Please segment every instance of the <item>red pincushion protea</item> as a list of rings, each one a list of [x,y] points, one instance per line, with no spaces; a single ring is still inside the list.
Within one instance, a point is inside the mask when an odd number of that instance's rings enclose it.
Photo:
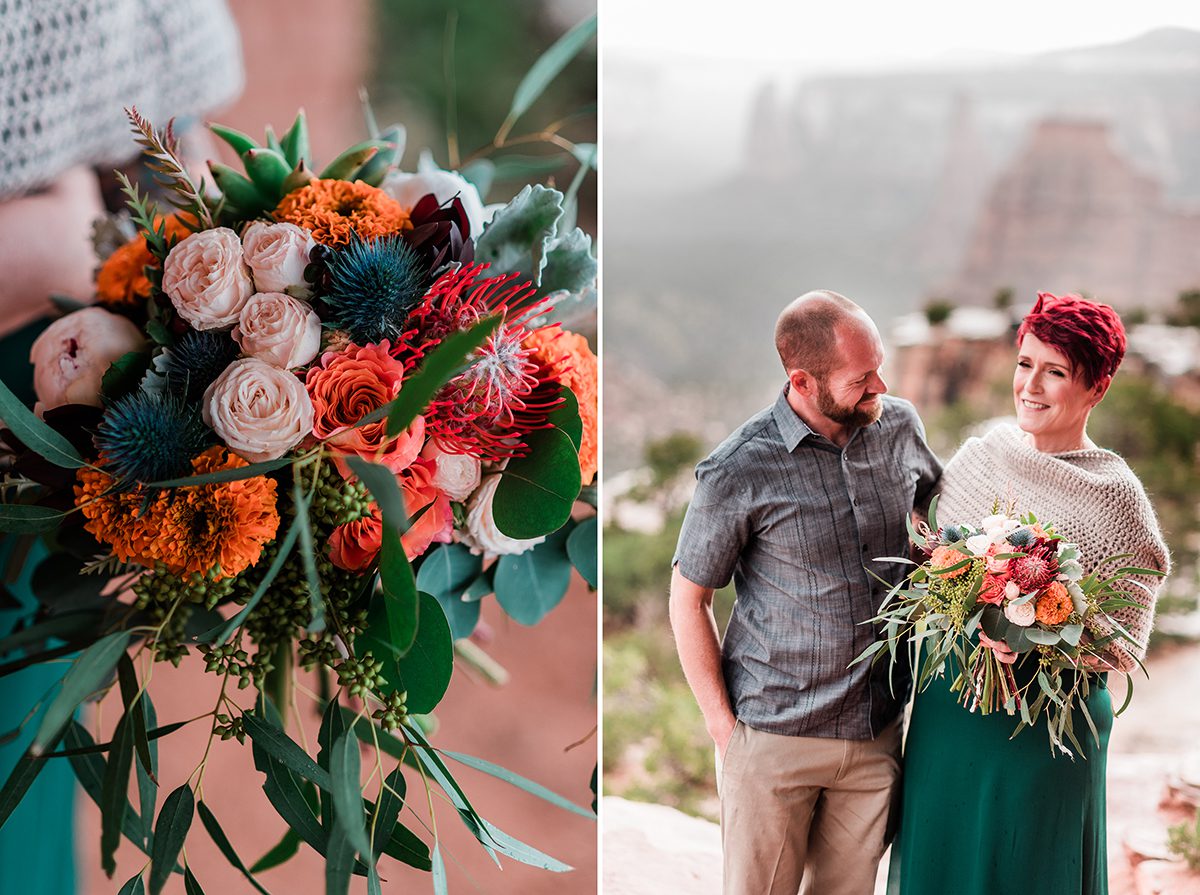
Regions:
[[[1058,572],[1057,550],[1052,543],[1040,540],[1024,551],[1025,555],[1011,559],[1008,567],[1010,578],[1026,593],[1044,588],[1054,580]]]
[[[546,427],[548,411],[561,402],[558,385],[548,381],[549,371],[533,357],[535,350],[522,344],[531,332],[527,322],[550,309],[545,301],[529,302],[536,290],[527,282],[516,284],[517,273],[481,278],[487,264],[470,264],[441,275],[408,319],[418,332],[417,351],[422,355],[452,332],[463,330],[488,316],[501,315],[504,321],[476,354],[471,367],[450,382],[432,402],[426,415],[426,433],[439,439],[450,453],[467,453],[495,461],[522,455],[526,446],[520,438],[534,429]]]

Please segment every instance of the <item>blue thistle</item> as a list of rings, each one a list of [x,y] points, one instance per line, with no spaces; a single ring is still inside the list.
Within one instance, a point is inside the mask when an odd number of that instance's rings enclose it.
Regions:
[[[191,459],[215,442],[215,437],[203,421],[198,408],[185,402],[180,396],[139,391],[119,399],[104,414],[97,431],[96,444],[106,463],[106,469],[125,487],[133,487],[135,482],[150,482],[182,476],[191,470]]]
[[[398,236],[380,237],[370,242],[356,236],[348,245],[331,253],[326,263],[322,297],[329,310],[326,318],[332,325],[348,332],[357,344],[378,343],[386,339],[394,341],[404,332],[408,315],[425,295],[428,271],[420,257]]]
[[[965,539],[966,535],[957,525],[949,524],[942,528],[938,538],[943,544],[952,544]]]
[[[1007,537],[1010,544],[1017,547],[1022,547],[1029,546],[1033,541],[1035,537],[1033,532],[1030,528],[1022,527],[1011,532]]]
[[[155,366],[158,371],[165,376],[170,393],[190,402],[198,400],[206,389],[239,355],[238,344],[225,332],[188,330],[179,338],[174,346],[165,349]]]

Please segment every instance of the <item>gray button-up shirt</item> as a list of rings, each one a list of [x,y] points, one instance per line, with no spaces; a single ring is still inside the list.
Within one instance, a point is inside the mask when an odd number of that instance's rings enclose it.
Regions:
[[[925,442],[923,427],[911,403],[885,394],[881,420],[856,431],[843,449],[811,430],[788,405],[786,387],[776,402],[743,425],[697,466],[697,489],[685,517],[674,560],[683,576],[700,586],[718,588],[734,579],[737,598],[722,646],[724,676],[736,717],[754,729],[780,734],[870,740],[898,715],[909,684],[907,674],[897,673],[893,697],[884,660],[847,667],[877,636],[873,626],[860,623],[874,616],[888,590],[867,573],[868,568],[889,583],[907,574],[904,564],[872,562],[873,557],[909,555],[905,518],[914,508],[926,508],[943,468]]]

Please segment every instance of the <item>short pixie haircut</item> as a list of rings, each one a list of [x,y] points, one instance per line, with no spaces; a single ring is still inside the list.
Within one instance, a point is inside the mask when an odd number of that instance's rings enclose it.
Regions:
[[[1033,334],[1036,338],[1060,351],[1072,364],[1072,372],[1080,376],[1089,389],[1105,378],[1114,375],[1121,363],[1126,351],[1126,332],[1118,313],[1110,306],[1072,294],[1061,296],[1040,292],[1036,302],[1019,327],[1016,340],[1018,348],[1025,334]]]

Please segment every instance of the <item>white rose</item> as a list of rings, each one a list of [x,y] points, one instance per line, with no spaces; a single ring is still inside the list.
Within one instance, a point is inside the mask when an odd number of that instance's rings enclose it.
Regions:
[[[1036,608],[1032,599],[1023,603],[1008,603],[1004,608],[1005,617],[1012,623],[1022,627],[1028,627],[1034,623],[1036,616]]]
[[[126,318],[99,307],[89,307],[72,312],[49,325],[31,345],[30,360],[34,367],[34,388],[39,402],[36,409],[39,413],[69,403],[102,406],[101,387],[103,376],[111,364],[125,354],[143,348],[145,340],[138,327]]]
[[[234,231],[227,228],[215,228],[194,233],[176,244],[169,253],[164,265],[162,287],[183,319],[199,330],[226,329],[235,324],[242,308],[254,291],[253,283],[243,255],[242,243]]]
[[[501,477],[498,473],[484,477],[481,485],[469,502],[466,520],[467,531],[463,538],[472,553],[477,555],[483,553],[500,555],[509,554],[519,554],[544,541],[545,537],[523,540],[513,539],[499,531],[494,522],[492,508],[495,492]]]
[[[1020,595],[1020,588],[1016,583],[1010,580],[1011,581],[1006,582],[1004,588],[1004,595],[1009,600],[1017,599]]]
[[[242,309],[232,335],[244,353],[284,369],[306,365],[315,358],[320,349],[321,323],[317,314],[305,303],[281,292],[262,292],[251,296]]]
[[[384,191],[407,209],[412,209],[425,194],[434,194],[439,204],[444,204],[457,195],[461,201],[469,222],[471,238],[478,239],[484,225],[484,206],[475,187],[458,173],[444,170],[431,170],[417,173],[393,172],[386,177],[381,186]]]
[[[468,454],[456,454],[444,452],[435,440],[431,439],[422,450],[421,457],[435,461],[436,467],[433,482],[434,487],[446,494],[452,501],[465,501],[481,482],[481,464],[478,458]]]
[[[248,358],[233,362],[205,391],[202,406],[203,419],[232,450],[253,463],[280,457],[312,432],[314,413],[313,406],[303,383],[294,375],[256,358]]]
[[[965,544],[974,556],[982,556],[986,554],[988,549],[992,543],[990,537],[985,534],[968,537]]]
[[[290,287],[308,287],[303,274],[309,262],[309,255],[316,243],[309,231],[291,223],[268,223],[257,220],[248,227],[243,236],[243,246],[246,262],[252,273],[255,286],[258,292],[284,292]]]

